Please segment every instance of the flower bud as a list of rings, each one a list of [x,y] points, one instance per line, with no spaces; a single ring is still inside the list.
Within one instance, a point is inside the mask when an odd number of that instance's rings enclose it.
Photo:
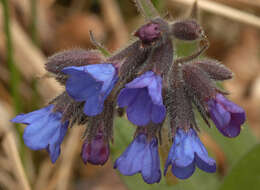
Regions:
[[[138,37],[144,44],[148,44],[152,42],[153,42],[159,38],[161,33],[159,26],[159,24],[157,23],[149,23],[145,25],[138,29],[134,35]]]
[[[88,162],[94,165],[104,165],[106,162],[108,160],[110,151],[109,150],[109,144],[106,140],[102,131],[98,131],[98,133],[90,140],[86,139],[82,147],[82,149],[81,156],[84,163],[87,164],[87,162]]]
[[[232,72],[222,64],[221,64],[214,60],[201,60],[193,63],[198,66],[203,70],[209,75],[211,79],[218,80],[224,80],[231,79],[232,77]]]
[[[183,67],[183,78],[188,88],[187,89],[189,93],[189,94],[194,95],[201,101],[207,100],[215,96],[217,87],[215,85],[211,80],[207,74],[207,73],[195,65],[191,64],[185,64]]]
[[[203,35],[203,31],[200,25],[194,20],[185,20],[183,21],[179,21],[172,24],[171,31],[172,33],[177,39],[190,41],[195,40],[202,37]]]
[[[73,50],[68,50],[52,55],[54,56],[49,57],[46,64],[45,65],[45,69],[50,72],[56,74],[64,74],[61,72],[63,68],[70,66],[81,66],[93,64],[97,64],[101,62],[102,60],[102,56],[96,51],[88,51],[81,49],[71,49]]]

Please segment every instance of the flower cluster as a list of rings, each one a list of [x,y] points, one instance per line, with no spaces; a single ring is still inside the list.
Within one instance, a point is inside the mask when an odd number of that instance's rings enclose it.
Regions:
[[[28,125],[24,132],[24,140],[26,145],[33,150],[45,149],[49,152],[52,162],[56,161],[60,153],[60,146],[69,127],[78,124],[86,126],[85,138],[82,148],[81,155],[83,162],[98,165],[104,165],[109,157],[109,143],[113,138],[113,120],[116,115],[122,116],[125,110],[128,120],[137,126],[133,141],[115,162],[114,168],[119,170],[123,175],[133,175],[140,172],[146,183],[159,183],[161,176],[160,160],[158,149],[159,134],[165,125],[169,125],[169,134],[173,143],[165,163],[164,176],[170,165],[173,175],[180,179],[186,179],[194,173],[196,166],[206,172],[216,172],[216,162],[208,155],[207,151],[197,135],[198,129],[194,114],[194,108],[198,110],[205,122],[210,126],[210,119],[225,137],[235,137],[240,134],[241,126],[245,121],[245,113],[243,109],[226,98],[227,93],[218,88],[215,82],[232,78],[232,72],[215,60],[198,58],[209,45],[205,42],[197,51],[188,57],[174,58],[174,39],[190,41],[207,42],[203,30],[196,20],[190,19],[170,23],[158,17],[141,26],[134,34],[137,38],[128,46],[108,57],[104,57],[97,51],[88,51],[80,49],[69,50],[56,54],[49,58],[46,64],[46,70],[52,73],[60,84],[65,86],[66,90],[52,101],[45,108],[26,114],[20,114],[11,121]]]

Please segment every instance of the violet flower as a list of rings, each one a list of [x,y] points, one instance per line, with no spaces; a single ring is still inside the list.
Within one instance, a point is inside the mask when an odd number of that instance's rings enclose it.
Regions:
[[[128,107],[126,108],[128,118],[131,122],[139,126],[143,126],[147,125],[151,121],[157,124],[163,122],[166,112],[165,106],[163,105],[162,94],[162,78],[151,71],[148,71],[124,86],[127,88],[122,89],[118,97],[118,103],[119,107]]]
[[[138,134],[138,135],[127,148],[124,152],[116,161],[114,165],[114,168],[119,170],[123,175],[129,176],[133,175],[137,173],[141,173],[142,176],[144,181],[149,184],[155,183],[159,182],[161,178],[160,163],[158,151],[158,141],[156,137],[152,138],[149,142],[145,134]]]
[[[94,64],[96,65],[91,65],[76,67],[77,66],[65,67],[62,72],[69,75],[69,77],[66,83],[66,90],[71,97],[77,101],[85,101],[84,109],[84,113],[89,116],[94,116],[100,114],[103,110],[104,101],[110,93],[118,79],[117,74],[116,68],[111,64]]]
[[[170,164],[171,166],[172,164],[172,172],[177,178],[182,179],[186,179],[190,177],[194,172],[196,166],[202,170],[211,173],[216,171],[216,165],[215,160],[209,157],[207,151],[194,130],[191,128],[186,133],[183,129],[179,128],[176,133],[173,144],[168,155],[168,158],[165,165],[164,175],[166,175],[167,170]]]
[[[24,131],[23,138],[25,143],[30,149],[34,150],[38,150],[45,149],[49,152],[51,159],[52,163],[56,162],[56,161],[59,156],[60,152],[60,146],[62,142],[67,131],[69,122],[68,121],[63,123],[61,122],[62,114],[59,112],[52,112],[54,105],[50,105],[44,108],[25,114],[20,114],[15,117],[11,121],[15,123],[20,123],[28,125]]]
[[[209,113],[218,130],[225,136],[230,137],[235,137],[239,135],[240,134],[241,126],[245,121],[246,117],[245,115],[245,111],[240,107],[234,103],[225,98],[223,95],[218,93],[215,99],[211,99],[207,102]]]

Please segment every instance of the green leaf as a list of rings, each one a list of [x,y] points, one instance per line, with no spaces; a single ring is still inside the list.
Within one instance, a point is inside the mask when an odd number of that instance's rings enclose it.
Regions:
[[[241,190],[247,189],[254,190],[259,190],[260,186],[260,166],[259,162],[260,154],[260,144],[257,144],[245,155],[234,165],[230,172],[225,178],[223,183],[219,189],[220,190],[232,190],[230,189]]]
[[[156,10],[154,6],[151,2],[150,0],[133,0],[135,3],[138,9],[138,10],[146,20],[153,19],[151,18],[158,17],[159,15],[159,14],[157,10]]]

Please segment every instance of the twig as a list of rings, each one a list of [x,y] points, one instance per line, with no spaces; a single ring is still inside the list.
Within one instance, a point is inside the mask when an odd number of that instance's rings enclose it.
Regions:
[[[260,18],[256,16],[249,13],[244,12],[227,6],[222,4],[210,1],[204,0],[198,0],[198,7],[203,10],[216,14],[220,15],[227,18],[232,19],[239,22],[246,24],[251,25],[255,27],[260,28]],[[174,3],[178,2],[177,3],[188,5],[192,5],[194,2],[194,0],[170,0],[170,2]]]
[[[119,47],[126,43],[128,40],[128,33],[127,28],[122,18],[120,10],[115,0],[101,0],[100,3],[101,1],[102,10],[104,15],[105,21],[106,21],[108,26],[110,26],[114,33],[114,37],[117,38],[113,41],[117,44],[113,46],[117,48]]]
[[[146,20],[148,20],[153,18],[159,16],[159,14],[157,10],[156,10],[154,6],[151,2],[150,0],[133,0],[135,3],[137,7],[137,8],[142,15]]]
[[[13,173],[19,181],[21,186],[20,189],[26,190],[30,190],[30,187],[26,176],[24,170],[19,156],[18,151],[15,140],[15,136],[12,131],[11,129],[12,127],[10,121],[9,123],[10,117],[10,116],[4,107],[6,107],[4,103],[0,102],[0,116],[1,114],[0,121],[0,127],[4,129],[5,129],[5,134],[3,142],[4,147],[5,151],[7,154],[9,159],[12,164],[13,170],[14,171]]]
[[[25,77],[30,80],[30,79],[38,77],[43,77],[46,72],[44,68],[44,64],[46,60],[46,59],[39,49],[35,47],[31,41],[21,28],[18,23],[14,20],[12,20],[11,24],[11,28],[14,45],[16,51],[14,52],[14,56],[15,60],[20,60],[15,62],[20,71],[24,76]],[[39,92],[44,98],[49,100],[51,98],[56,95],[60,92],[62,88],[58,85],[56,81],[53,79],[47,78],[49,79],[40,80],[39,83],[38,88]]]
[[[10,74],[10,81],[11,93],[15,109],[15,110],[17,113],[21,111],[21,107],[20,98],[18,90],[19,80],[19,74],[14,63],[13,54],[13,46],[11,34],[10,25],[10,19],[8,1],[6,0],[2,0],[2,4],[4,24],[4,28],[6,39],[7,59],[7,63],[9,68]]]
[[[38,45],[38,41],[37,28],[37,15],[38,17],[37,12],[37,0],[30,0],[31,4],[31,11],[30,26],[31,36],[32,40],[35,45]]]
[[[91,30],[89,31],[90,39],[91,43],[105,56],[106,56],[106,57],[111,55],[111,53],[101,44],[96,40],[92,31]]]
[[[64,149],[62,156],[62,161],[61,159],[60,167],[58,171],[58,177],[57,181],[58,183],[56,189],[59,190],[64,190],[68,189],[71,175],[71,171],[73,167],[73,164],[77,155],[77,148],[78,148],[80,143],[80,139],[81,131],[79,127],[75,126],[74,127],[71,131],[70,129],[70,135],[65,145],[66,149]]]

